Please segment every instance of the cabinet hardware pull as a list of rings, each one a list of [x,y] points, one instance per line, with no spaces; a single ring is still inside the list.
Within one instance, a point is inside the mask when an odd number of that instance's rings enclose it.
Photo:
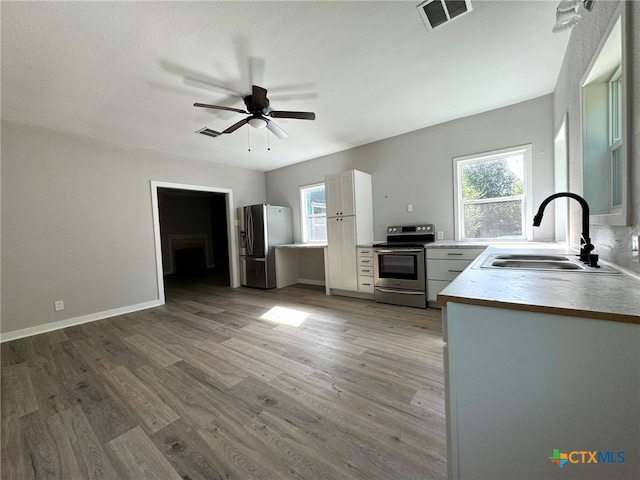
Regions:
[[[448,252],[447,255],[452,255],[461,256],[464,254],[462,253],[454,253]]]
[[[410,291],[396,290],[377,287],[376,290],[385,293],[394,293],[408,295],[424,295],[424,291]]]
[[[462,270],[453,270],[449,269],[448,272],[451,273],[462,273]]]

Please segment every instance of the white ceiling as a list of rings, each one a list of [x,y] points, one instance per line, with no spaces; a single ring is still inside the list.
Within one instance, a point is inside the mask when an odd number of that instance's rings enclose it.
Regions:
[[[2,118],[138,147],[266,171],[553,92],[570,33],[551,34],[557,1],[472,1],[473,11],[434,31],[427,31],[416,9],[417,1],[185,2],[1,2],[2,36]],[[267,131],[244,126],[233,134],[212,138],[193,133],[205,126],[220,132],[244,116],[193,107],[194,101],[245,108],[242,103],[218,92],[185,84],[187,75],[244,93],[250,93],[249,58],[256,58],[264,63],[262,86],[268,89],[272,109],[315,111],[316,121],[278,119],[277,123],[290,135],[284,141],[270,135],[271,151],[267,151]],[[295,99],[276,99],[277,94],[308,94]],[[246,151],[249,131],[252,151]]]

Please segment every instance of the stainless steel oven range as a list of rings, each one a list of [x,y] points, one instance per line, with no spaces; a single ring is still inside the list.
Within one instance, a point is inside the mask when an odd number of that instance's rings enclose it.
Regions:
[[[387,243],[374,245],[374,295],[377,302],[424,308],[427,308],[425,245],[435,240],[435,229],[433,224],[421,224],[423,225],[400,226],[392,226],[387,228]]]

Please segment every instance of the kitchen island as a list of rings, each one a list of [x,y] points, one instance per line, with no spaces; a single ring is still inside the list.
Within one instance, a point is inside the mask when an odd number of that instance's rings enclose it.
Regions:
[[[443,308],[443,328],[447,421],[449,478],[468,479],[640,478],[640,279],[623,273],[618,275],[556,271],[511,270],[481,268],[488,255],[527,251],[490,247],[438,295],[438,302]],[[573,254],[568,249],[531,250],[535,253]]]

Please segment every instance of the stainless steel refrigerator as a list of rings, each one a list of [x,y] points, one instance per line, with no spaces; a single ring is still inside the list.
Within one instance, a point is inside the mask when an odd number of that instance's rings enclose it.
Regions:
[[[240,257],[241,285],[267,289],[276,287],[275,254],[274,245],[291,244],[293,240],[292,230],[291,209],[287,207],[260,204],[238,208],[239,223]]]

